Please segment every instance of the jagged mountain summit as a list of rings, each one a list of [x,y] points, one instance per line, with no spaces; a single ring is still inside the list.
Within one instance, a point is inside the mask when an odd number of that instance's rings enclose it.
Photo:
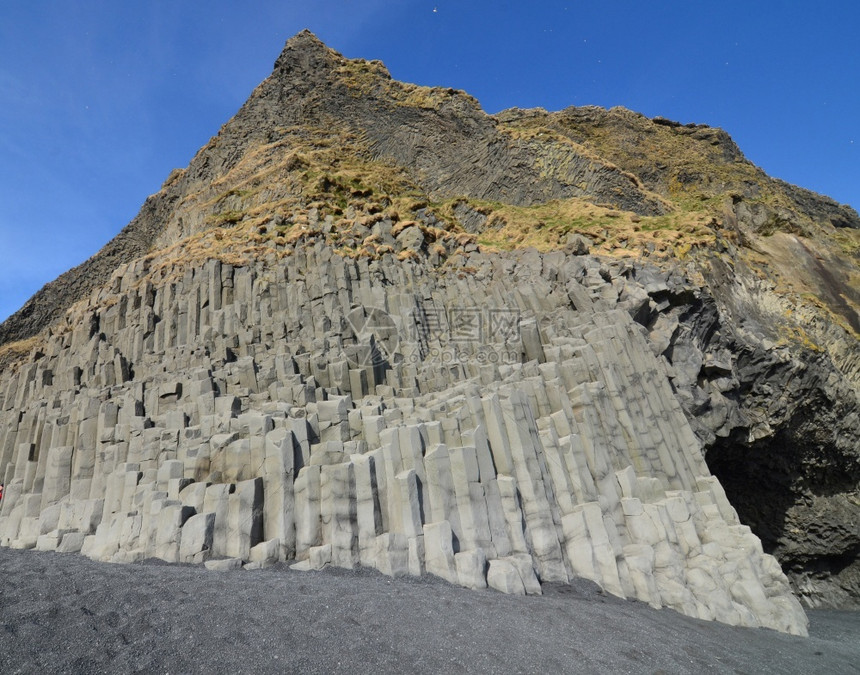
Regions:
[[[855,606],[860,596],[860,482],[858,216],[851,208],[764,175],[721,130],[648,118],[623,109],[509,110],[490,117],[466,93],[394,82],[382,63],[345,59],[305,31],[289,40],[270,75],[184,170],[174,171],[123,231],[91,259],[49,284],[0,327],[0,474],[7,485],[0,515],[0,544],[79,553],[122,563],[148,558],[252,567],[287,559],[302,567],[364,565],[392,575],[432,573],[464,586],[539,594],[541,584],[586,576],[612,593],[708,619],[802,633],[806,622],[792,589],[809,605]]]

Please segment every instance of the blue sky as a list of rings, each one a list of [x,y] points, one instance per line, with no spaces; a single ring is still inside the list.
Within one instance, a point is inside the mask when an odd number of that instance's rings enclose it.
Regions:
[[[724,2],[573,1],[523,2],[450,0],[228,1],[2,0],[0,14],[0,321],[15,311],[46,282],[92,255],[133,218],[147,195],[157,191],[172,167],[183,167],[268,74],[286,39],[306,27],[347,56],[383,60],[395,78],[420,84],[449,86],[469,91],[489,113],[513,106],[558,109],[571,105],[624,106],[645,114],[722,127],[733,136],[747,156],[770,174],[860,208],[860,4],[855,0]]]

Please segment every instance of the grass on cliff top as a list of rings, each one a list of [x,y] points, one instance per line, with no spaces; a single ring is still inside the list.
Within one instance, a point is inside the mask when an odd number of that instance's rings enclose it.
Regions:
[[[417,211],[430,205],[427,195],[418,187],[403,168],[373,157],[363,138],[337,126],[326,129],[298,126],[279,129],[280,138],[261,144],[247,152],[235,166],[211,185],[206,193],[188,197],[182,207],[204,212],[206,226],[225,229],[238,228],[249,233],[251,248],[260,226],[271,236],[273,229],[294,223],[311,208],[318,208],[321,220],[327,215],[341,221],[348,213],[365,226],[380,215],[399,221],[419,220]],[[608,255],[634,256],[645,255],[683,256],[693,248],[711,243],[715,234],[708,228],[717,205],[698,200],[689,208],[675,208],[662,217],[644,217],[593,204],[587,200],[574,198],[525,207],[496,202],[458,199],[432,204],[442,229],[456,235],[466,232],[453,209],[457,203],[466,201],[470,207],[488,216],[478,238],[480,245],[492,250],[532,247],[545,251],[565,246],[567,234],[581,233],[593,241],[593,252]],[[401,84],[385,79],[381,63],[348,61],[341,67],[349,72],[348,80],[375,86],[390,83],[407,96],[419,91],[442,99],[453,94]],[[215,256],[228,249],[233,260],[242,244],[232,235],[223,234],[221,242],[232,242],[229,247],[206,240]],[[350,243],[339,247],[347,255],[378,255],[378,246]],[[579,154],[583,147],[552,130],[553,142],[562,150],[572,147]],[[540,130],[523,130],[524,138],[540,141]],[[349,239],[349,233],[327,233],[328,240]],[[288,239],[297,233],[284,231],[278,234]]]
[[[407,213],[427,204],[422,192],[409,178],[403,169],[383,160],[374,159],[362,139],[347,131],[335,128],[322,130],[306,127],[280,128],[281,138],[269,143],[261,144],[247,152],[237,164],[203,191],[186,197],[182,205],[183,210],[195,209],[206,214],[205,225],[215,227],[232,226],[248,219],[288,220],[293,213],[315,206],[325,215],[342,216],[349,207],[379,204],[384,208]]]
[[[393,80],[389,72],[381,61],[358,59],[349,60],[344,59],[336,70],[342,82],[350,89],[354,98],[375,98],[392,101],[399,106],[438,109],[456,98],[458,102],[480,110],[480,104],[475,98],[463,91],[450,88],[422,86]]]
[[[705,211],[710,201],[722,202],[728,194],[742,195],[747,202],[760,203],[777,212],[782,210],[794,212],[791,221],[773,223],[773,228],[810,235],[818,229],[811,219],[798,211],[797,205],[782,186],[745,158],[724,130],[700,125],[661,124],[627,109],[573,108],[551,114],[539,109],[500,116],[500,129],[519,138],[540,138],[543,142],[558,143],[565,139],[592,155],[642,179],[648,189],[666,199],[677,209],[684,211]],[[721,213],[710,211],[719,218]]]
[[[532,247],[545,252],[565,247],[568,235],[581,234],[593,242],[592,253],[619,257],[635,257],[651,254],[667,257],[683,257],[693,248],[712,244],[715,239],[712,217],[705,213],[675,212],[655,217],[645,217],[596,205],[584,199],[573,198],[524,207],[502,203],[460,198],[434,205],[434,210],[444,219],[457,221],[456,210],[465,206],[487,218],[478,235],[478,241],[484,248],[492,250],[510,250],[518,248]]]

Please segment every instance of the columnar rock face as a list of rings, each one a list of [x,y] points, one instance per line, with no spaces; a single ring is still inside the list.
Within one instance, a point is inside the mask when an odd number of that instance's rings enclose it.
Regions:
[[[306,568],[367,566],[394,576],[429,573],[473,589],[490,587],[508,593],[540,593],[540,582],[566,582],[575,576],[594,580],[608,592],[706,619],[804,633],[806,620],[778,565],[738,517],[703,459],[702,450],[669,383],[667,364],[632,317],[647,300],[630,264],[603,265],[594,258],[549,254],[471,255],[468,266],[440,277],[427,264],[344,259],[322,243],[310,243],[285,260],[234,267],[213,260],[168,283],[153,285],[142,262],[117,271],[109,294],[83,304],[48,341],[44,353],[13,375],[4,374],[0,391],[0,463],[7,491],[0,513],[0,544],[16,547],[78,552],[103,561],[130,562],[153,556],[176,563],[234,557],[254,566],[289,559]]]
[[[544,583],[587,577],[611,593],[712,620],[803,633],[807,622],[772,551],[807,604],[851,605],[860,595],[860,355],[856,252],[860,246],[860,219],[851,208],[772,179],[746,160],[724,131],[645,117],[624,109],[510,110],[491,117],[467,93],[395,82],[381,63],[345,59],[305,31],[288,41],[270,76],[184,170],[174,171],[131,223],[97,255],[46,286],[0,327],[0,545],[72,552],[119,563],[151,558],[228,570],[289,561],[300,568],[365,566],[393,576],[431,574],[470,588],[536,594]]]

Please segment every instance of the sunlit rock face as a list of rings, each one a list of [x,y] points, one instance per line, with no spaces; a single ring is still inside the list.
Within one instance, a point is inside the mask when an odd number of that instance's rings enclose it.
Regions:
[[[432,574],[467,587],[539,595],[542,583],[588,578],[610,593],[706,619],[804,634],[807,621],[774,552],[806,602],[849,605],[858,596],[858,366],[850,259],[839,255],[856,243],[856,212],[769,178],[748,163],[724,131],[648,119],[625,110],[509,111],[491,118],[465,93],[398,83],[378,62],[348,61],[304,32],[288,42],[271,75],[187,167],[173,173],[120,235],[93,258],[48,285],[0,328],[0,474],[6,488],[0,510],[0,545],[75,553],[118,563],[152,558],[219,568],[290,562],[300,569],[364,566],[392,576]],[[812,256],[791,285],[789,270],[798,245]],[[811,261],[829,258],[826,276]]]

